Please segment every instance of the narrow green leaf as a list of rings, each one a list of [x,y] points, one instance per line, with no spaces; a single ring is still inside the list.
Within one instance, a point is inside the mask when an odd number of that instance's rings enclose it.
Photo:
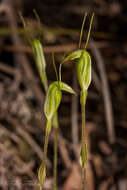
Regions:
[[[71,54],[64,58],[63,62],[75,60],[80,58],[83,50],[79,49],[80,50],[77,50],[71,53]]]
[[[70,86],[63,82],[59,82],[60,88],[62,90],[72,94],[76,94],[72,88]]]

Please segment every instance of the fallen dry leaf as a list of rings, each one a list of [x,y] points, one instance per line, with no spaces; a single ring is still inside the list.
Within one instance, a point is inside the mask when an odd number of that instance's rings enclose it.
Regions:
[[[81,189],[82,183],[81,175],[81,171],[78,164],[74,162],[73,161],[71,170],[70,174],[65,182],[63,186],[63,190],[77,190]]]

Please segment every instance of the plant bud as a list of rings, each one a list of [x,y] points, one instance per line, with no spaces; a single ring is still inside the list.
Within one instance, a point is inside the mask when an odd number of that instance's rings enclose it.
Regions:
[[[59,81],[60,82],[56,81],[51,84],[50,85],[47,92],[44,108],[44,110],[47,120],[51,120],[58,108],[61,101],[62,95],[62,90],[68,92],[72,94],[76,94],[75,93],[71,87],[63,82]]]
[[[46,74],[45,70],[46,66],[46,63],[44,55],[42,46],[39,40],[34,40],[32,43],[33,52],[34,56],[38,71],[40,75],[42,82],[44,86],[44,87],[46,91],[48,87]]]
[[[79,83],[82,90],[82,91],[86,91],[88,88],[91,82],[91,58],[89,54],[86,50],[84,50],[81,55],[80,59],[79,60],[76,64],[76,67],[78,78]]]
[[[59,105],[61,101],[62,95],[62,93],[59,87],[58,82],[54,81],[56,82],[54,82],[51,84],[50,85],[47,92],[46,97],[45,103],[44,106],[44,112],[47,119],[47,120],[51,120],[53,116],[57,110]]]

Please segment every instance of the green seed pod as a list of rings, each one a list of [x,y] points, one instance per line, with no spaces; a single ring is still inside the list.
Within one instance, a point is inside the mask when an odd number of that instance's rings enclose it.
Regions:
[[[45,90],[47,90],[48,86],[46,74],[45,70],[46,66],[46,63],[44,55],[42,46],[39,40],[34,40],[32,43],[33,52],[34,56],[38,71],[40,75],[42,82],[44,86]]]
[[[82,90],[82,91],[86,91],[88,88],[91,82],[91,58],[89,54],[86,50],[84,50],[81,55],[80,59],[79,60],[76,64],[76,67],[78,78],[79,83]]]
[[[51,120],[53,116],[57,110],[60,103],[62,97],[62,93],[59,87],[58,82],[54,81],[56,82],[54,82],[51,84],[50,85],[47,92],[46,97],[44,108],[44,112],[47,119],[47,120]]]

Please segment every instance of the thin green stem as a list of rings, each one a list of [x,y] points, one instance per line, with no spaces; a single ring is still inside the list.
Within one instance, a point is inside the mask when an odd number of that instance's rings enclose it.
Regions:
[[[57,152],[58,146],[58,121],[57,112],[54,117],[55,122],[54,120],[53,125],[54,123],[53,127],[54,125],[54,156],[53,171],[53,182],[54,180],[53,186],[53,190],[57,190],[57,154],[58,150]]]
[[[86,175],[86,171],[85,167],[87,159],[87,149],[85,137],[85,108],[87,93],[87,91],[81,91],[80,101],[81,107],[81,113],[82,125],[81,140],[81,151],[82,167],[82,190],[85,190],[85,185]]]
[[[90,21],[89,32],[88,30],[87,40],[85,46],[85,50],[87,47],[90,35],[92,25],[94,16],[94,13],[93,13]]]
[[[40,75],[41,81],[44,87],[46,93],[48,89],[48,82],[45,70],[44,72],[40,72]]]
[[[58,136],[57,138],[58,134],[58,117],[57,112],[56,112],[53,118],[53,122],[54,134],[54,154],[53,169],[53,190],[57,190],[57,150],[58,148],[57,149],[58,140]],[[56,77],[59,84],[59,79],[60,75],[58,78],[58,75],[55,63],[54,53],[52,53],[52,57],[54,68],[56,73]]]
[[[82,168],[82,190],[85,190],[85,186],[86,178],[86,169],[84,168]]]
[[[36,10],[34,8],[33,11],[38,22],[39,28],[37,32],[38,33],[38,37],[40,40],[42,33],[42,26],[39,15],[38,14]]]
[[[40,18],[36,10],[34,9],[33,8],[33,12],[37,20],[40,27],[41,29],[41,23]]]
[[[24,30],[26,37],[26,38],[28,41],[30,45],[32,41],[30,37],[29,38],[30,34],[26,24],[21,12],[19,12],[19,16],[23,25],[25,32]]]
[[[81,110],[82,124],[82,130],[81,134],[82,132],[81,143],[82,144],[81,147],[82,145],[81,150],[84,146],[85,142],[85,106],[83,103],[81,106]],[[85,190],[85,179],[86,181],[85,169],[86,168],[82,167],[82,190]]]
[[[26,29],[26,24],[21,12],[19,12],[19,16],[23,25],[24,29]]]
[[[49,120],[47,120],[46,124],[46,128],[45,141],[44,145],[43,160],[41,166],[40,166],[38,174],[40,183],[40,187],[42,190],[43,186],[44,178],[43,179],[44,173],[45,168],[46,170],[46,166],[47,152],[48,146],[49,136],[51,128],[51,121]],[[42,180],[42,185],[41,183]]]
[[[47,120],[46,127],[46,133],[45,138],[44,151],[44,155],[43,160],[45,164],[47,156],[47,151],[48,143],[49,135],[51,128],[51,120]]]
[[[58,132],[58,128],[54,128],[54,162],[53,175],[54,180],[52,181],[54,181],[53,186],[53,190],[57,190],[57,148],[58,150],[57,146],[58,142],[57,144]]]
[[[80,33],[79,46],[79,50],[80,48],[83,34],[83,30],[85,22],[87,15],[87,13],[85,13],[83,20],[81,29]]]
[[[61,83],[61,72],[62,66],[64,62],[63,60],[61,64],[60,62],[59,71],[59,80]]]
[[[58,142],[57,144],[58,140],[58,117],[57,112],[56,112],[52,120],[52,122],[54,130],[54,153],[53,168],[53,190],[57,190],[57,148],[58,150],[57,146]],[[46,73],[45,74],[46,81],[44,84],[42,80],[42,82],[44,86],[45,90],[46,93],[48,89],[48,85]],[[52,55],[53,63],[56,74],[57,79],[58,81],[58,76],[55,64],[54,56],[53,52]]]
[[[56,67],[55,62],[54,52],[52,52],[52,60],[55,71],[57,80],[59,83],[59,79]]]

